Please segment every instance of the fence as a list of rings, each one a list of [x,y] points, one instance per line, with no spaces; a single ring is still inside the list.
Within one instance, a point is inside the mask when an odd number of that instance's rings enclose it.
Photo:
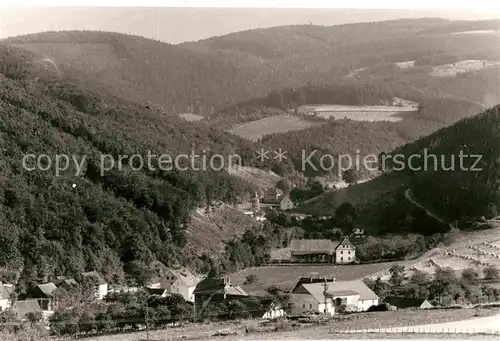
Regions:
[[[330,334],[369,334],[373,333],[398,334],[475,334],[500,335],[500,329],[472,328],[456,328],[436,327],[434,328],[429,326],[425,327],[412,326],[400,327],[381,327],[368,329],[346,328],[340,328],[332,327],[328,330]]]
[[[370,325],[364,328],[357,326],[343,327],[341,326],[329,327],[329,334],[375,334],[379,333],[384,334],[477,334],[500,335],[500,328],[463,327],[457,327],[439,326],[439,324],[460,323],[462,320],[455,320],[451,318],[432,318],[432,322],[425,324],[421,322],[401,322],[399,323]],[[484,316],[488,318],[492,318],[496,315]],[[358,321],[358,318],[353,319]],[[400,325],[405,323],[405,326]],[[344,320],[342,317],[340,321]]]

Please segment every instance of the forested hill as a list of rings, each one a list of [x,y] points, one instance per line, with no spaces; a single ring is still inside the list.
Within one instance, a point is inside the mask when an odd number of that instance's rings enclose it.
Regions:
[[[45,275],[74,275],[78,272],[93,269],[103,272],[110,283],[128,280],[141,283],[153,272],[157,260],[167,265],[177,263],[186,264],[187,256],[183,249],[186,242],[185,230],[192,209],[219,200],[231,203],[239,193],[252,190],[246,184],[222,171],[158,171],[158,165],[152,162],[157,170],[132,170],[127,158],[121,171],[117,166],[101,175],[99,167],[102,154],[109,154],[117,162],[120,155],[141,154],[146,161],[148,152],[158,155],[165,153],[173,157],[195,146],[197,153],[206,148],[210,153],[252,155],[251,144],[203,124],[183,121],[173,115],[164,115],[154,109],[114,96],[103,84],[73,70],[72,79],[62,69],[63,76],[40,61],[40,57],[10,46],[0,45],[0,246],[0,266],[4,280],[20,279],[21,288],[33,281],[40,281]],[[75,165],[56,176],[54,166],[48,170],[27,171],[22,165],[23,156],[29,154],[47,154],[54,163],[56,154],[74,155],[80,163],[86,157],[83,167],[83,176],[77,178]],[[85,86],[91,83],[98,92]],[[46,159],[40,165],[47,166]],[[132,166],[140,168],[136,161]]]
[[[224,106],[245,98],[248,93],[261,95],[265,94],[263,81],[267,81],[267,89],[278,85],[267,78],[260,78],[262,74],[267,74],[261,65],[254,65],[248,62],[234,63],[215,55],[208,55],[146,38],[110,32],[88,31],[65,31],[61,32],[47,32],[9,38],[4,41],[35,53],[51,60],[59,67],[70,67],[102,81],[115,93],[122,97],[131,97],[137,100],[146,100],[161,106],[167,112],[185,112],[188,106],[207,111],[213,106]]]
[[[421,201],[441,216],[451,221],[456,220],[477,220],[483,217],[492,218],[499,215],[500,203],[500,104],[476,116],[462,120],[451,126],[440,130],[411,144],[406,145],[395,150],[392,154],[402,154],[408,157],[415,154],[423,156],[413,160],[413,167],[422,169],[414,171],[407,168],[405,173],[409,175],[409,187],[414,197]],[[436,156],[429,156],[425,162],[425,153]],[[459,158],[463,153],[462,162]]]
[[[104,82],[111,89],[120,95],[156,103],[168,112],[185,112],[188,106],[192,112],[203,114],[228,107],[253,98],[265,96],[272,91],[302,86],[310,82],[317,84],[332,84],[355,70],[380,64],[415,60],[417,65],[429,67],[436,65],[467,59],[497,60],[500,52],[497,35],[453,34],[461,31],[478,30],[498,30],[498,20],[478,21],[451,21],[439,19],[416,19],[330,26],[300,25],[251,30],[174,46],[149,39],[116,33],[83,31],[49,32],[10,38],[5,41],[37,53],[54,61],[56,65],[68,65]]]

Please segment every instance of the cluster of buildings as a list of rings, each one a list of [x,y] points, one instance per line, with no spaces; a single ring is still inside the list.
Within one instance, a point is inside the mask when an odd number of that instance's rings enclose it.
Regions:
[[[274,249],[270,251],[270,262],[277,263],[325,263],[348,264],[356,262],[356,248],[346,236],[342,241],[333,241],[329,239],[292,239],[289,247],[285,248]],[[358,229],[358,233],[362,233],[364,232]]]
[[[260,221],[266,221],[265,213],[262,209],[267,208],[279,209],[282,211],[287,211],[293,209],[295,206],[289,195],[281,190],[275,187],[271,187],[264,190],[262,194],[256,193],[254,198],[252,200],[250,209],[243,211],[243,213],[254,218],[255,220]]]
[[[319,314],[332,315],[336,314],[341,306],[351,306],[352,311],[365,311],[374,305],[378,305],[379,298],[362,280],[350,281],[337,281],[333,278],[301,277],[289,293],[291,305],[290,315]],[[252,285],[247,288],[231,284],[230,279],[204,279],[197,286],[194,292],[196,309],[201,313],[213,301],[221,302],[227,300],[245,300],[252,296],[264,296],[267,292],[260,290],[253,290]],[[284,309],[276,302],[271,302],[268,307],[264,307],[253,313],[256,318],[274,318],[286,315]]]
[[[28,313],[40,313],[45,317],[52,315],[57,306],[58,301],[56,294],[59,288],[69,291],[80,288],[82,282],[88,279],[92,280],[94,284],[93,293],[93,298],[97,300],[101,300],[108,294],[108,283],[100,273],[96,271],[84,272],[79,274],[77,279],[73,278],[57,277],[52,281],[36,285],[28,290],[20,299],[14,298],[14,286],[10,284],[6,284],[0,283],[0,310],[4,311],[8,309],[12,309],[22,321]]]
[[[294,316],[313,314],[323,314],[330,316],[340,312],[341,306],[351,312],[360,312],[367,311],[370,307],[379,305],[379,297],[361,280],[338,281],[334,278],[318,277],[299,277],[293,288],[284,291],[289,294],[291,308],[287,313],[278,301],[270,301],[267,306],[259,306],[249,312],[255,318],[271,319],[281,317],[287,314]],[[165,297],[172,294],[179,294],[188,302],[193,303],[195,317],[203,315],[210,303],[238,300],[242,301],[269,295],[262,286],[248,285],[241,286],[232,284],[228,278],[203,278],[194,274],[187,267],[178,269],[170,269],[155,283],[149,286],[147,290],[150,294]],[[27,313],[40,313],[45,317],[49,317],[57,306],[57,300],[54,294],[58,288],[70,289],[81,283],[73,278],[58,277],[55,281],[37,285],[21,300],[12,300],[14,289],[12,285],[0,283],[0,311],[11,309],[18,314],[19,319],[27,319]],[[431,304],[424,299],[401,297],[387,297],[384,301],[400,309],[410,308],[425,309],[432,308]],[[114,289],[108,289],[108,285],[101,274],[95,271],[80,274],[79,279],[87,277],[93,278],[95,283],[94,296],[95,300],[101,300]],[[352,246],[347,240],[343,240],[336,249],[341,257],[354,257]]]

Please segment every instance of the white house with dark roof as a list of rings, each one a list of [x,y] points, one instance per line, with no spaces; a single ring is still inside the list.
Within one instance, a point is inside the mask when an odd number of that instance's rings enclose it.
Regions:
[[[355,281],[326,282],[306,283],[298,284],[291,293],[290,298],[293,304],[292,309],[292,314],[297,315],[301,315],[305,313],[325,313],[332,316],[340,306],[347,306],[356,307],[357,311],[366,311],[370,306],[378,304],[379,298],[364,282],[360,280]]]
[[[7,309],[11,307],[11,295],[14,289],[13,286],[2,284],[4,283],[0,282],[0,311],[4,311]]]
[[[200,278],[192,273],[189,269],[185,268],[175,269],[170,268],[166,272],[160,279],[158,282],[150,286],[150,288],[155,289],[165,289],[167,293],[172,294],[180,294],[185,300],[190,302],[194,302],[194,295],[193,293],[195,289],[197,284],[200,282]]]
[[[82,278],[92,279],[94,280],[96,284],[95,289],[95,298],[101,300],[107,295],[108,291],[108,283],[100,273],[96,271],[89,271],[91,272],[87,272],[81,273]]]
[[[346,264],[353,263],[356,259],[356,250],[355,246],[351,243],[347,237],[345,237],[337,246],[335,249],[335,262],[338,264]]]
[[[41,284],[36,285],[29,293],[29,297],[37,300],[40,308],[44,311],[53,311],[55,307],[55,301],[54,294],[58,288],[54,283],[50,282],[49,283]]]

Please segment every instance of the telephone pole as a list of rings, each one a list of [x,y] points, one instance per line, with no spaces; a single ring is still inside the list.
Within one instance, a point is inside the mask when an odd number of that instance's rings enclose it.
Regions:
[[[146,340],[149,341],[149,322],[148,324],[149,317],[149,313],[148,296],[146,287],[144,287],[145,295],[146,293],[145,308],[145,317],[146,335]]]

